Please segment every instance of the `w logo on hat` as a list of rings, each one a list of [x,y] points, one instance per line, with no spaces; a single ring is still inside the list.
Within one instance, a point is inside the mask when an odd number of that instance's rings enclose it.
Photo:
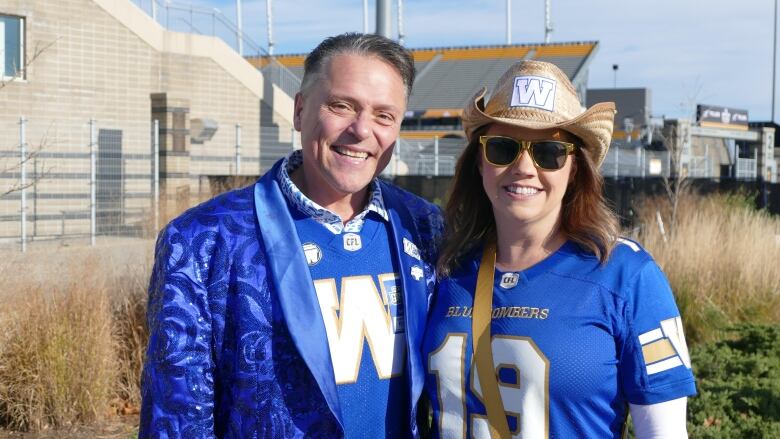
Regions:
[[[556,87],[556,81],[537,76],[519,76],[514,78],[514,86],[510,104],[510,107],[529,107],[542,109],[548,111],[554,111],[554,106]]]

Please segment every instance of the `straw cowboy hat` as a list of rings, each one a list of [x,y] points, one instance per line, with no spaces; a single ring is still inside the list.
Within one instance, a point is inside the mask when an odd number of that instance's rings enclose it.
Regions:
[[[595,164],[599,166],[605,157],[610,144],[614,125],[615,105],[611,102],[597,103],[585,111],[578,98],[576,91],[566,75],[557,66],[546,62],[525,60],[515,64],[500,78],[489,100],[485,106],[486,88],[482,88],[466,105],[463,112],[462,121],[467,138],[471,141],[475,130],[485,125],[496,123],[540,130],[557,128],[571,133],[583,141],[585,149],[591,156]]]

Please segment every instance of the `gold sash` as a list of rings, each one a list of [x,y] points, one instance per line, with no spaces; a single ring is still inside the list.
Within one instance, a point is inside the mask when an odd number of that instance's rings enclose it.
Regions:
[[[491,438],[510,439],[509,429],[502,401],[499,392],[496,373],[493,361],[490,327],[492,316],[492,304],[496,251],[495,244],[486,244],[478,273],[472,318],[472,337],[474,361],[481,386],[484,404],[487,412]]]

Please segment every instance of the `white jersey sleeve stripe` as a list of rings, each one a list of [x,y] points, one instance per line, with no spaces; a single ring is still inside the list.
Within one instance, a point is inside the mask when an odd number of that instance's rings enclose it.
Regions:
[[[626,245],[631,248],[634,252],[639,252],[640,248],[638,244],[634,242],[624,238],[618,238],[617,240],[618,242]]]
[[[663,338],[663,334],[660,328],[655,329],[644,333],[639,335],[639,340],[642,345],[644,345],[659,339]]]
[[[647,365],[647,371],[648,375],[650,375],[674,368],[683,365],[683,363],[678,356],[676,356],[659,362]]]

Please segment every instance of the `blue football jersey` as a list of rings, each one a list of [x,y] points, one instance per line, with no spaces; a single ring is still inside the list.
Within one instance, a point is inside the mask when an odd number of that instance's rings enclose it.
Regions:
[[[327,335],[346,437],[396,438],[409,436],[409,386],[406,375],[406,347],[404,313],[404,297],[398,273],[398,263],[389,250],[387,223],[369,213],[360,232],[335,234],[311,218],[296,217],[296,227],[311,273]]]
[[[526,439],[583,437],[592,438],[620,437],[629,404],[652,404],[695,394],[695,385],[679,313],[667,280],[650,255],[634,242],[622,239],[606,264],[601,265],[596,257],[586,252],[573,242],[568,242],[548,258],[521,272],[495,272],[491,329],[493,358],[500,394],[513,437]],[[432,402],[436,435],[447,438],[489,437],[486,412],[481,397],[481,388],[472,358],[471,320],[480,254],[475,252],[475,258],[440,284],[431,312],[423,346],[427,364],[426,391]]]

